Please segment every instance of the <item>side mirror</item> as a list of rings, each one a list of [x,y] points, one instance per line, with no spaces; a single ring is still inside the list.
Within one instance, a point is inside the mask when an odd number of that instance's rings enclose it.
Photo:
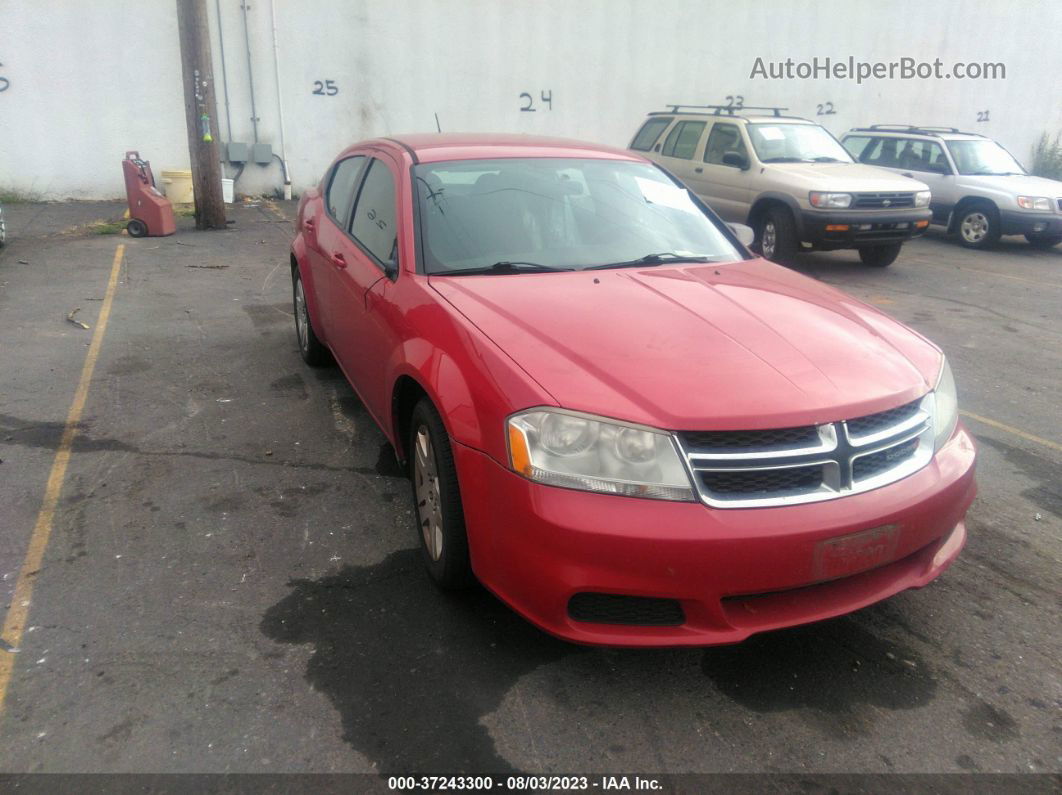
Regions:
[[[723,154],[722,160],[722,164],[727,166],[736,167],[742,170],[745,170],[749,168],[749,161],[747,157],[737,152],[727,152]]]
[[[747,248],[753,244],[755,237],[754,229],[746,225],[737,223],[728,223],[727,225],[742,244]]]

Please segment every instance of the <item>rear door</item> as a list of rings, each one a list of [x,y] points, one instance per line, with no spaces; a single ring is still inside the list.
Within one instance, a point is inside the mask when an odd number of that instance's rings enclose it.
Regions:
[[[695,176],[694,169],[699,166],[698,161],[703,150],[703,141],[708,122],[703,119],[684,119],[675,123],[665,137],[659,153],[654,159],[693,189],[694,185],[691,178]],[[694,190],[714,207],[715,196],[710,193],[702,193],[696,189]]]
[[[379,326],[370,315],[370,293],[374,285],[388,278],[389,269],[397,275],[398,254],[397,247],[398,214],[397,196],[398,166],[382,153],[373,153],[359,186],[347,230],[332,258],[331,309],[334,332],[330,344],[342,368],[370,412],[380,420],[384,415],[378,400],[387,352]]]
[[[318,314],[323,324],[325,337],[331,346],[334,334],[334,320],[332,316],[332,306],[333,272],[335,268],[334,255],[341,250],[345,240],[356,189],[367,158],[363,155],[356,155],[337,161],[331,172],[322,198],[323,212],[305,222],[313,221],[309,228],[308,251]]]

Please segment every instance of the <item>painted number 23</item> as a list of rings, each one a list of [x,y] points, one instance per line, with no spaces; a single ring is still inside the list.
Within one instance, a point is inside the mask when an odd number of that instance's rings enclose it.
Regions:
[[[316,80],[314,83],[314,89],[312,93],[315,95],[322,95],[333,96],[338,93],[338,88],[333,80]]]

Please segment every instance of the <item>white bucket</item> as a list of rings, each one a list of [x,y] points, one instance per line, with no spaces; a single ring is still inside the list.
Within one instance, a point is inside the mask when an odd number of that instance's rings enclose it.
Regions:
[[[234,201],[234,179],[222,178],[221,181],[222,184],[223,200],[226,204],[232,204]]]
[[[190,170],[163,170],[161,174],[163,186],[163,192],[172,204],[191,204],[194,200],[193,193],[192,174]]]

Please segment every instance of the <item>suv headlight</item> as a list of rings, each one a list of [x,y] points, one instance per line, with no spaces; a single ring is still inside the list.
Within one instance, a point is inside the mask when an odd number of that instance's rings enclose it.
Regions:
[[[934,436],[934,452],[940,449],[951,437],[955,430],[958,419],[957,396],[955,383],[948,361],[944,359],[940,374],[932,396],[931,409],[933,414]]]
[[[920,191],[915,193],[914,200],[914,207],[925,207],[929,205],[931,200],[931,191]]]
[[[809,200],[812,206],[820,208],[847,208],[851,205],[853,198],[852,194],[846,193],[819,192],[813,191],[809,193]]]
[[[694,499],[690,481],[671,435],[663,431],[565,410],[544,408],[525,411],[508,418],[507,425],[509,462],[513,470],[531,480],[545,484],[589,491],[658,499],[688,501]]]
[[[1051,211],[1051,202],[1049,198],[1043,197],[1017,196],[1017,203],[1019,207],[1026,210],[1047,211]]]

